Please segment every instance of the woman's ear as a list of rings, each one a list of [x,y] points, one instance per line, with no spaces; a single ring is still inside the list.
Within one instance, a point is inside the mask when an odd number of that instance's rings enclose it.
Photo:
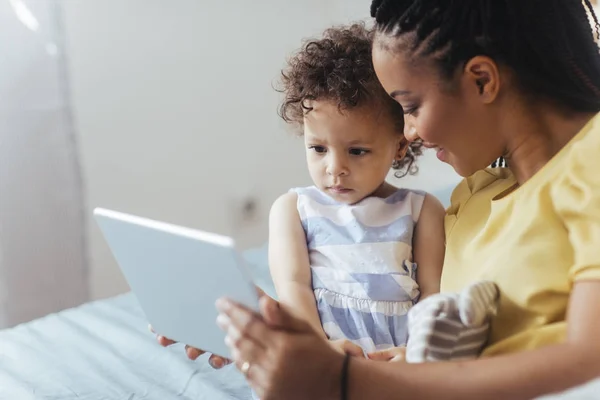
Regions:
[[[494,60],[486,56],[477,56],[469,60],[464,69],[467,84],[472,88],[483,102],[487,104],[491,103],[497,98],[501,83],[499,67]]]

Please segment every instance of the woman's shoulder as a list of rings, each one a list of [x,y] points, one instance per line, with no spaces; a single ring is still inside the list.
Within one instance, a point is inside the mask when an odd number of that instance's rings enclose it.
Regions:
[[[563,159],[557,167],[557,172],[552,182],[551,189],[552,198],[557,209],[566,208],[578,208],[595,212],[600,204],[600,160],[598,156],[600,152],[600,118],[597,114],[571,142]]]
[[[600,152],[600,118],[596,115],[572,141],[565,156],[561,161],[557,175],[552,181],[550,188],[551,201],[554,209],[562,223],[569,233],[569,238],[574,252],[577,256],[574,264],[570,270],[571,280],[600,280],[600,255],[597,242],[600,237],[600,162],[597,157]]]
[[[573,165],[580,165],[585,166],[587,171],[597,171],[600,164],[598,157],[600,150],[600,112],[589,121],[586,125],[575,138],[573,138],[568,149],[568,154],[564,163],[563,169],[568,169]],[[599,174],[594,173],[595,177]]]

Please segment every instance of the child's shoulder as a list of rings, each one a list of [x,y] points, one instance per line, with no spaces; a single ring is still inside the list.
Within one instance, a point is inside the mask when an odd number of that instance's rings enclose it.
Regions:
[[[398,188],[394,187],[393,193],[383,200],[387,203],[398,204],[402,203],[403,207],[409,205],[412,209],[413,215],[417,221],[423,214],[431,214],[439,216],[443,216],[445,214],[445,210],[442,204],[438,198],[432,194],[420,189]]]
[[[288,210],[286,211],[296,210],[299,205],[308,202],[315,201],[319,203],[328,204],[334,201],[314,186],[308,186],[306,187],[295,187],[280,195],[273,203],[271,207],[272,212],[283,211]]]
[[[339,205],[335,200],[313,185],[313,186],[291,188],[287,193],[292,193],[298,201],[302,202],[309,201],[318,203],[324,205]]]
[[[387,191],[389,194],[381,199],[386,203],[391,204],[403,203],[408,202],[412,203],[421,204],[424,200],[429,194],[422,190],[406,188],[402,188],[390,185]]]

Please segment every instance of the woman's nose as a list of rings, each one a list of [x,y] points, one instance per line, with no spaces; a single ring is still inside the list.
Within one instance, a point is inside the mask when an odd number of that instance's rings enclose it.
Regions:
[[[405,126],[404,133],[405,138],[410,142],[413,142],[419,139],[418,131],[417,130],[415,125],[411,123],[407,123]]]

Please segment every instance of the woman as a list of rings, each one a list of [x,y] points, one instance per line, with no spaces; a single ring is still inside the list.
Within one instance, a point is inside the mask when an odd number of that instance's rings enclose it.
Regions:
[[[575,0],[483,0],[479,1],[417,0],[374,0],[372,8],[378,32],[372,54],[380,82],[405,110],[408,140],[423,140],[426,146],[436,148],[439,159],[452,165],[463,176],[471,176],[456,189],[446,222],[447,250],[441,290],[455,292],[474,280],[489,279],[497,283],[503,294],[484,357],[474,361],[420,364],[378,362],[341,356],[324,343],[307,324],[290,317],[268,298],[262,298],[262,318],[228,301],[219,302],[219,324],[226,330],[237,366],[242,369],[251,385],[265,399],[296,399],[528,398],[566,389],[600,375],[600,197],[600,116],[600,56],[588,23],[589,1]],[[483,171],[498,156],[506,158],[510,171]]]
[[[299,399],[530,398],[578,385],[600,375],[600,240],[600,166],[600,116],[600,56],[588,23],[589,1],[571,0],[471,0],[458,2],[445,0],[376,0],[372,6],[378,32],[372,55],[381,83],[406,111],[407,138],[437,149],[438,157],[468,178],[456,189],[446,220],[447,248],[441,290],[456,291],[475,280],[490,279],[497,283],[503,294],[484,357],[474,361],[420,364],[391,363],[344,357],[330,348],[306,323],[292,318],[267,297],[261,298],[261,317],[225,300],[218,303],[220,326],[226,330],[236,364],[262,399]],[[482,170],[500,155],[505,158],[511,170]],[[379,358],[387,361],[385,352]]]

